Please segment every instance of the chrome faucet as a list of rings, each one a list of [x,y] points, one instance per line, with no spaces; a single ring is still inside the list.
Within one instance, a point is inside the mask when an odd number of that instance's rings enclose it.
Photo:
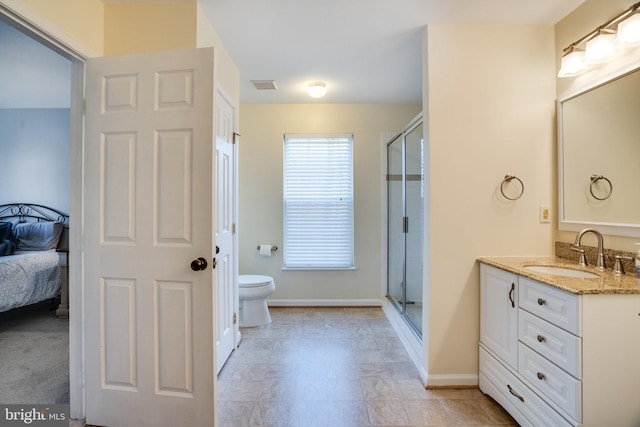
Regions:
[[[596,236],[598,244],[597,252],[598,251],[597,257],[596,268],[601,271],[606,269],[605,261],[603,243],[603,238],[602,234],[598,231],[591,228],[587,228],[582,230],[577,234],[572,250],[580,252],[579,265],[587,265],[585,256],[584,255],[584,250],[579,247],[580,245],[581,239],[584,234],[591,232]]]

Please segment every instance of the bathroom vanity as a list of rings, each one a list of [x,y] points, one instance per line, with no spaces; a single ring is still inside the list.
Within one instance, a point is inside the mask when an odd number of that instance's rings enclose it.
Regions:
[[[591,267],[580,268],[568,260],[557,258],[492,257],[480,259],[481,287],[481,315],[479,357],[479,388],[504,407],[521,426],[539,426],[640,427],[640,281],[633,275],[616,275],[610,270],[600,272]],[[560,267],[594,274],[593,278],[565,276],[572,271],[557,270],[558,274],[531,270],[530,266]]]

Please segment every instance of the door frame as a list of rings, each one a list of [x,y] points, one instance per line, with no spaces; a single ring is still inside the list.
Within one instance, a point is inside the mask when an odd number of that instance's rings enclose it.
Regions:
[[[84,330],[83,289],[82,283],[84,247],[82,238],[84,225],[83,210],[84,103],[85,93],[85,68],[87,58],[102,56],[100,53],[70,37],[57,24],[46,19],[35,10],[17,0],[0,0],[0,18],[12,23],[30,36],[68,59],[72,62],[71,81],[70,130],[70,175],[69,212],[71,224],[69,232],[69,310],[71,314],[69,321],[69,339],[70,419],[85,420],[85,401]],[[239,106],[227,90],[214,79],[214,90],[224,97],[234,109],[234,132],[239,135]],[[234,174],[233,191],[235,195],[233,222],[238,225],[238,182],[239,148],[237,142],[234,146]],[[237,231],[234,235],[234,281],[237,282],[239,241]],[[239,345],[241,338],[238,322],[236,323],[235,338],[235,347]],[[235,297],[235,313],[238,311],[237,283],[234,283]],[[214,398],[217,402],[216,382],[214,378]],[[217,61],[214,61],[214,77],[216,73]],[[216,306],[212,315],[216,315]]]
[[[83,189],[84,85],[85,61],[89,56],[99,56],[89,48],[71,40],[54,24],[43,18],[35,11],[21,4],[7,5],[4,1],[0,0],[0,14],[3,19],[20,29],[32,38],[48,47],[71,61],[70,146],[70,169],[69,214],[70,218],[68,270],[69,274],[69,310],[71,314],[69,320],[69,357],[70,417],[74,419],[84,419],[84,359],[83,324],[84,326],[82,275],[83,243],[82,239],[83,219]]]
[[[239,245],[237,225],[238,224],[239,192],[238,178],[239,164],[239,145],[236,137],[240,138],[239,129],[239,107],[233,98],[223,86],[216,81],[216,63],[214,63],[214,92],[221,96],[234,110],[233,127],[234,138],[233,147],[233,175],[232,191],[234,196],[233,207],[233,218],[232,220],[236,227],[236,231],[233,235],[233,279],[234,305],[233,309],[234,313],[238,313],[239,307],[238,289],[237,284],[239,269]],[[241,335],[239,327],[239,321],[234,324],[234,349],[239,346],[241,339]],[[214,130],[218,124],[214,122]]]

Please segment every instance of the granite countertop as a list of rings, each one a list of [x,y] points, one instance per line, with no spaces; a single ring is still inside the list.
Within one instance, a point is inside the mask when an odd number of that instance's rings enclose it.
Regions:
[[[551,257],[482,257],[478,259],[480,262],[535,280],[574,294],[640,294],[640,280],[633,274],[615,275],[612,270],[598,271],[593,266],[579,267],[575,261],[549,256]],[[598,275],[598,278],[582,278],[568,277],[532,271],[524,267],[533,265],[554,266],[589,272]]]

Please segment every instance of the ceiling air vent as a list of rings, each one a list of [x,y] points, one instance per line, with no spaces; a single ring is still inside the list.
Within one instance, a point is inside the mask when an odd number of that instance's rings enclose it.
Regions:
[[[251,80],[251,82],[257,90],[275,90],[276,86],[273,80]]]

